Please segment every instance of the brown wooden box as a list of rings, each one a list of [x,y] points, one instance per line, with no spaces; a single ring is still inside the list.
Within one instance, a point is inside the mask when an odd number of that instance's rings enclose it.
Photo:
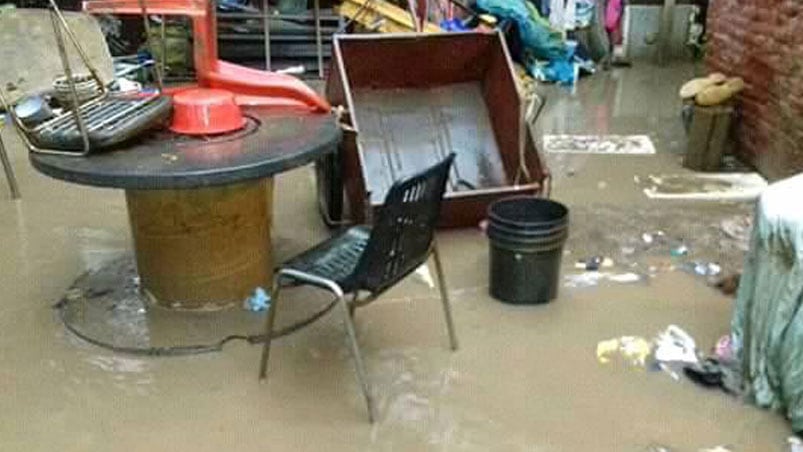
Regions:
[[[339,178],[345,186],[352,221],[363,222],[380,207],[387,191],[393,182],[430,166],[452,152],[458,154],[450,178],[443,208],[441,227],[473,226],[485,217],[487,205],[499,198],[516,194],[542,195],[546,192],[547,171],[534,143],[530,126],[525,127],[525,152],[520,152],[519,132],[521,125],[522,106],[510,57],[502,33],[467,33],[441,34],[381,34],[336,36],[334,43],[334,57],[325,92],[333,105],[345,107],[343,122],[354,131],[343,135],[338,161],[328,172],[319,170],[319,188]],[[522,164],[530,175],[530,181],[523,180]],[[328,201],[339,204],[336,193]],[[521,185],[514,185],[518,172]]]

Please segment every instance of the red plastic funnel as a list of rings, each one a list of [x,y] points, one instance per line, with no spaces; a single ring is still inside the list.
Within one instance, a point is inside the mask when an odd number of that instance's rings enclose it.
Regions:
[[[235,95],[227,90],[216,89],[196,88],[181,91],[173,96],[173,116],[170,130],[179,134],[194,135],[211,135],[232,132],[245,127],[245,119],[240,108],[235,101]]]

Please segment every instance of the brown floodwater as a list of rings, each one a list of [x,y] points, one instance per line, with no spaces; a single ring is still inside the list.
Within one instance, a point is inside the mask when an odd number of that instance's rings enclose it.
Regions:
[[[721,221],[750,215],[751,205],[683,203],[647,200],[633,176],[682,171],[679,153],[684,145],[676,89],[694,70],[689,66],[659,68],[639,65],[583,79],[576,94],[550,87],[550,102],[539,126],[541,133],[649,134],[659,152],[650,156],[558,154],[547,156],[555,176],[554,197],[572,208],[572,233],[563,262],[564,275],[575,274],[574,260],[602,253],[616,262],[611,272],[636,272],[646,278],[634,284],[603,282],[589,287],[561,287],[559,298],[548,305],[517,307],[500,303],[488,297],[488,243],[478,228],[444,232],[439,235],[461,348],[450,353],[437,292],[414,275],[375,303],[356,313],[357,330],[379,411],[378,423],[369,425],[337,310],[309,328],[275,341],[267,384],[256,381],[260,347],[241,341],[229,341],[220,352],[185,357],[146,357],[116,353],[85,343],[65,331],[51,307],[79,274],[127,251],[131,245],[123,192],[70,185],[35,173],[9,128],[3,131],[23,193],[22,201],[9,201],[4,181],[0,180],[0,450],[6,451],[333,451],[643,451],[657,443],[684,452],[726,443],[739,451],[775,451],[783,445],[790,429],[783,417],[745,404],[721,392],[702,389],[685,380],[676,381],[667,374],[615,363],[600,365],[595,354],[597,341],[627,335],[651,337],[671,323],[691,333],[704,353],[728,330],[733,301],[712,289],[704,278],[679,270],[683,259],[716,260],[728,269],[739,270],[742,250],[719,227]],[[274,236],[275,256],[287,257],[326,237],[327,232],[317,215],[312,168],[303,168],[277,178]],[[669,257],[670,243],[646,246],[640,235],[658,230],[688,245],[690,256],[679,260]],[[305,302],[308,291],[287,290],[286,305]]]

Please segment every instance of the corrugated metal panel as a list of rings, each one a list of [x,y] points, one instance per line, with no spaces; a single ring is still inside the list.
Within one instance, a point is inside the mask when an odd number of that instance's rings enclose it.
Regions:
[[[630,59],[646,59],[653,60],[657,59],[659,46],[658,44],[662,6],[631,5],[626,7],[627,11],[628,43],[627,54]],[[670,37],[669,56],[676,59],[690,59],[691,55],[685,44],[689,25],[689,16],[692,11],[693,5],[676,5],[672,32]]]

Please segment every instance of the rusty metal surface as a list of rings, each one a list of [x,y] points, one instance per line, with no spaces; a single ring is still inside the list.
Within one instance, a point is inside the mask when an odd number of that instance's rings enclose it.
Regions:
[[[270,291],[273,269],[271,251],[272,179],[263,179],[259,181],[188,190],[126,190],[126,198],[142,288],[158,304],[170,309],[190,309],[213,310],[241,305],[258,287]]]
[[[340,138],[340,130],[333,116],[326,114],[280,114],[248,108],[245,112],[249,117],[249,125],[242,132],[216,137],[189,138],[162,131],[152,134],[125,148],[84,158],[31,154],[30,161],[38,171],[55,178],[78,184],[139,190],[193,188],[228,184],[267,177],[306,164],[329,152],[333,152]]]
[[[449,192],[465,191],[506,185],[506,177],[493,132],[487,107],[483,101],[480,83],[464,83],[447,85],[430,89],[406,89],[384,90],[358,89],[353,91],[354,101],[360,108],[355,111],[356,120],[360,124],[359,143],[363,152],[367,188],[373,204],[381,204],[386,192],[395,181],[418,172],[437,163],[454,151],[457,156],[448,181]]]

